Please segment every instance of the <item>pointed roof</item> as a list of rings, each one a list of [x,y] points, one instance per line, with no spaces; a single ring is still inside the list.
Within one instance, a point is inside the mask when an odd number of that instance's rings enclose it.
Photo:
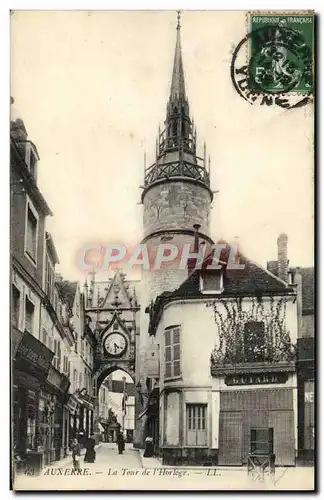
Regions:
[[[107,288],[105,296],[100,305],[100,307],[105,308],[114,306],[117,307],[117,304],[124,308],[131,308],[132,304],[131,303],[130,296],[128,290],[129,286],[125,281],[125,275],[120,269],[116,269],[115,273]]]
[[[185,84],[183,67],[181,46],[180,25],[180,14],[178,11],[177,35],[173,66],[172,78],[170,94],[170,100],[172,100],[181,97],[185,98]]]

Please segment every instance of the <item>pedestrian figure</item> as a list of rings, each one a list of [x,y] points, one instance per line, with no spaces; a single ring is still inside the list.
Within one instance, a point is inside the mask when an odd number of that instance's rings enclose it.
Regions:
[[[153,439],[151,436],[147,436],[145,440],[145,446],[144,457],[152,457],[154,453]]]
[[[117,436],[117,440],[118,450],[119,454],[122,454],[125,448],[125,444],[124,439],[122,432],[119,432]]]
[[[96,454],[94,447],[95,449],[95,439],[93,433],[87,441],[86,446],[86,453],[84,458],[84,462],[93,463],[95,462]]]
[[[72,455],[73,463],[73,467],[75,470],[79,470],[80,468],[81,448],[81,447],[76,438],[74,438],[71,445]]]

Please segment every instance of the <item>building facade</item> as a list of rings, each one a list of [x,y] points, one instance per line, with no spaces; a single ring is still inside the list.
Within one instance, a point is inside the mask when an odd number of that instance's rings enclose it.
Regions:
[[[12,416],[13,422],[12,437],[13,462],[15,470],[21,464],[33,467],[35,471],[62,458],[67,455],[71,439],[82,434],[87,437],[93,430],[93,419],[94,403],[92,377],[94,350],[94,339],[85,324],[83,295],[78,284],[65,281],[55,270],[59,261],[52,236],[46,230],[46,217],[52,214],[37,185],[37,176],[39,156],[36,147],[29,139],[23,122],[19,119],[11,122],[11,179],[11,322],[12,394]]]
[[[72,336],[66,333],[53,305],[54,289],[54,274],[50,272],[50,265],[53,270],[58,259],[52,239],[45,229],[45,219],[51,212],[37,185],[38,154],[36,147],[29,139],[23,122],[19,119],[11,123],[11,258],[11,336],[12,358],[12,407],[13,421],[12,440],[14,461],[20,460],[38,469],[45,463],[61,458],[64,449],[62,433],[62,407],[70,383],[67,376],[58,364],[58,342],[65,340],[67,347],[73,342]]]
[[[295,347],[297,339],[297,312],[295,289],[241,255],[240,263],[245,269],[229,271],[224,264],[220,270],[209,270],[205,266],[200,270],[189,270],[189,276],[176,291],[160,294],[150,312],[150,334],[154,335],[160,346],[160,453],[165,464],[241,465],[247,463],[248,456],[254,454],[275,454],[276,465],[294,465],[298,447],[297,394],[297,379],[295,363]]]

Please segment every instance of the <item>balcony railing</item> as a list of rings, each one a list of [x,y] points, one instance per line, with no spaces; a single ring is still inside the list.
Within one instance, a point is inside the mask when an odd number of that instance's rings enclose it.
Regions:
[[[193,179],[197,181],[203,182],[209,186],[210,182],[209,175],[204,166],[184,160],[169,162],[161,164],[153,164],[146,170],[145,175],[144,185],[145,187],[156,181],[160,179],[166,179],[172,177],[187,177]]]

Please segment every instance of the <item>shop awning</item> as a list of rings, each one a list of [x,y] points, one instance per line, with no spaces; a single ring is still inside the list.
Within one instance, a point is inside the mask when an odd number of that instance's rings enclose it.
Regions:
[[[105,432],[105,428],[103,426],[99,421],[98,424],[98,425],[100,432]]]

